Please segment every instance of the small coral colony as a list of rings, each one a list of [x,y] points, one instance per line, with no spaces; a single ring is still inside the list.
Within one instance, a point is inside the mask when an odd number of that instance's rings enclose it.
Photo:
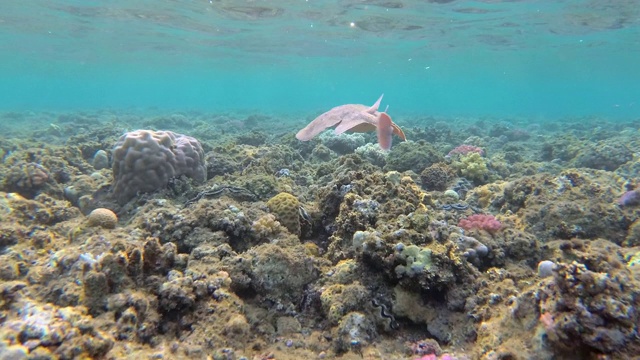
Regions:
[[[378,111],[382,97],[372,106],[350,104],[334,107],[305,126],[297,118],[284,121],[264,115],[241,117],[192,113],[150,117],[111,113],[62,115],[38,114],[57,125],[48,129],[12,131],[0,144],[0,359],[156,358],[213,359],[634,359],[639,353],[640,207],[638,122],[608,124],[602,119],[565,119],[539,125],[528,119],[442,119],[430,117],[404,117],[396,124],[386,112]],[[2,114],[4,124],[34,121],[30,114]],[[123,132],[118,127],[132,124],[149,129]],[[101,116],[120,119],[114,122],[99,121]],[[294,137],[291,123],[301,126]]]

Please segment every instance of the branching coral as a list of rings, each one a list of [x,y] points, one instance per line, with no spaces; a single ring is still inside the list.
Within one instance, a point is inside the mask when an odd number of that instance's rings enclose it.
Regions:
[[[474,152],[467,155],[462,156],[459,160],[453,162],[451,166],[458,171],[459,175],[479,183],[484,181],[484,180],[489,174],[489,170],[487,166],[486,160],[479,154]]]

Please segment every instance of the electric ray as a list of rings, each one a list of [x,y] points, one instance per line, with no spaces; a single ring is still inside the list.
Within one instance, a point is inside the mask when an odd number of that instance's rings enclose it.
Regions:
[[[319,116],[296,134],[296,138],[302,141],[306,141],[310,140],[328,128],[335,126],[334,133],[338,135],[347,131],[352,132],[362,132],[377,131],[378,135],[378,142],[381,148],[385,150],[389,150],[391,146],[391,137],[393,133],[399,136],[402,140],[406,140],[405,135],[399,126],[392,122],[390,116],[385,112],[379,112],[378,109],[384,94],[382,94],[378,100],[370,107],[360,104],[348,104],[335,107]]]

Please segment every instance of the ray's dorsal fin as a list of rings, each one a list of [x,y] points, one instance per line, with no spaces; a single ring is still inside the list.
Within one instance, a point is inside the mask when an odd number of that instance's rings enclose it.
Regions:
[[[371,114],[375,114],[375,112],[377,112],[384,94],[382,94],[376,102],[368,109],[367,108],[367,112]]]

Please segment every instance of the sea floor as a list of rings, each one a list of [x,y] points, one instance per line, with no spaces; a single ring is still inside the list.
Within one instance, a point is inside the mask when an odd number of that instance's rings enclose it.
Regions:
[[[132,112],[103,111],[70,113],[22,112],[0,113],[0,264],[0,359],[474,359],[638,359],[640,351],[640,175],[640,120],[613,123],[597,117],[567,119],[403,117],[393,118],[406,134],[406,143],[396,138],[390,152],[379,150],[375,133],[333,135],[330,131],[304,143],[294,137],[315,115],[172,113],[143,116]]]

